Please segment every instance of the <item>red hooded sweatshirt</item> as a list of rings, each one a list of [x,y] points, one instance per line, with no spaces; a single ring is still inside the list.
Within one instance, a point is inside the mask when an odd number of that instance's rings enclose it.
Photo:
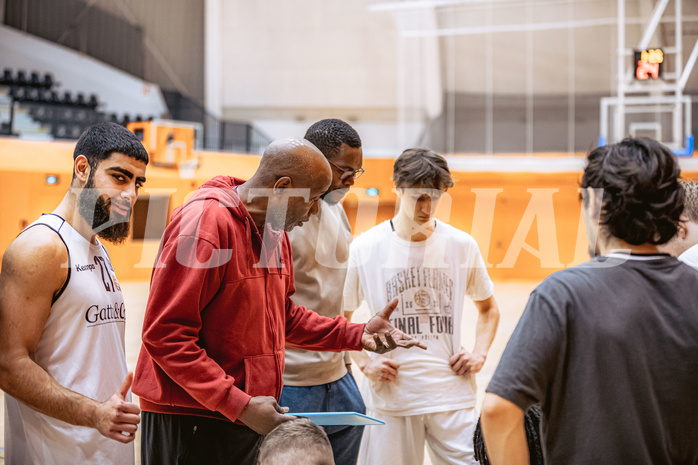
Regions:
[[[348,323],[344,317],[326,318],[293,303],[290,297],[294,292],[291,248],[287,234],[267,227],[262,235],[233,188],[245,181],[236,178],[219,176],[203,184],[188,201],[174,211],[170,223],[165,230],[153,273],[142,333],[143,342],[136,368],[133,392],[139,396],[142,410],[154,412],[197,415],[236,421],[252,396],[274,396],[278,400],[281,392],[285,341],[293,346],[311,350],[360,350],[363,325]]]

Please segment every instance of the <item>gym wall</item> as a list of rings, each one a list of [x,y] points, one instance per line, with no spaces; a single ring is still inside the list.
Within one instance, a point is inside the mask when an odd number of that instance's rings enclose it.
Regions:
[[[455,157],[449,157],[456,183],[440,203],[436,216],[473,235],[480,246],[491,276],[496,279],[541,279],[553,272],[588,260],[578,190],[584,159],[563,157],[520,158],[522,170],[511,169],[517,162],[515,157],[497,161],[490,157]],[[52,211],[63,197],[70,183],[74,142],[33,142],[0,137],[0,251],[3,252],[20,231],[40,215]],[[140,239],[131,238],[122,246],[107,245],[120,280],[147,280],[150,276],[162,229],[173,209],[181,205],[190,193],[207,180],[222,173],[246,179],[253,175],[260,158],[252,155],[202,152],[200,165],[191,178],[181,178],[179,170],[152,165],[148,167],[146,187],[141,192],[143,202],[134,209],[137,224],[132,229]],[[355,235],[394,215],[396,198],[392,190],[392,158],[375,158],[364,160],[365,174],[357,180],[355,187],[347,196],[344,204]],[[682,160],[684,179],[698,180],[698,166],[693,159]],[[144,231],[142,221],[154,214],[155,231]],[[366,188],[377,188],[377,196],[366,196]],[[57,177],[55,185],[46,183],[51,175]]]

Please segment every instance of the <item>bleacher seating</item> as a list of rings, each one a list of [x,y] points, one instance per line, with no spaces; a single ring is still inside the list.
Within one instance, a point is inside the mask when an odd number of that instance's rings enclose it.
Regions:
[[[125,126],[131,120],[128,114],[121,119],[116,114],[108,115],[99,110],[100,103],[97,95],[91,93],[88,98],[81,91],[75,95],[69,91],[60,92],[50,73],[44,73],[43,77],[37,72],[31,72],[28,78],[25,70],[17,70],[15,74],[11,69],[5,68],[0,76],[0,135],[12,135],[64,139],[77,139],[87,127],[102,121],[113,121]],[[139,114],[138,120],[142,120]]]
[[[6,68],[3,71],[2,77],[0,79],[0,85],[5,86],[10,86],[14,84],[14,79],[11,70]]]

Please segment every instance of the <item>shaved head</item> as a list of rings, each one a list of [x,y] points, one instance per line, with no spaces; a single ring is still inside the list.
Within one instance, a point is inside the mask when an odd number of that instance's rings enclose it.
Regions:
[[[293,188],[319,188],[325,185],[324,192],[329,188],[332,177],[331,167],[320,150],[307,140],[299,138],[291,138],[278,140],[271,143],[264,152],[260,165],[255,176],[259,176],[262,183],[271,186],[282,177],[289,177],[293,182]]]
[[[254,204],[247,199],[246,206],[259,226],[263,222],[269,223],[273,228],[288,231],[308,220],[310,216],[319,210],[318,202],[330,187],[332,176],[331,167],[324,155],[309,141],[299,138],[276,140],[266,148],[256,172],[249,182],[242,186],[243,196],[248,186],[255,189],[258,196],[260,189],[268,192],[264,195],[268,202]]]

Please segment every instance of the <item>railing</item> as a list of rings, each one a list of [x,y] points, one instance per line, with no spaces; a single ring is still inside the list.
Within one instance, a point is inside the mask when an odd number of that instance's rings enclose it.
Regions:
[[[210,114],[199,104],[175,91],[163,91],[162,92],[169,109],[171,119],[182,121],[198,122],[203,124],[204,138],[204,149],[251,153],[261,153],[271,141],[269,137],[248,123],[235,122],[222,120]]]
[[[113,121],[125,126],[129,121],[127,117],[120,122],[116,115],[106,115],[98,109],[99,104],[96,96],[92,95],[87,101],[81,93],[74,97],[66,92],[62,97],[50,86],[35,86],[26,79],[16,80],[11,70],[5,70],[6,79],[0,79],[0,135],[18,135],[36,137],[50,137],[60,139],[77,139],[83,131],[93,124],[104,121]],[[203,149],[251,153],[261,153],[272,140],[249,123],[223,121],[206,112],[202,106],[176,92],[162,91],[170,112],[170,119],[200,123],[203,127]],[[23,72],[17,74],[24,78]]]

